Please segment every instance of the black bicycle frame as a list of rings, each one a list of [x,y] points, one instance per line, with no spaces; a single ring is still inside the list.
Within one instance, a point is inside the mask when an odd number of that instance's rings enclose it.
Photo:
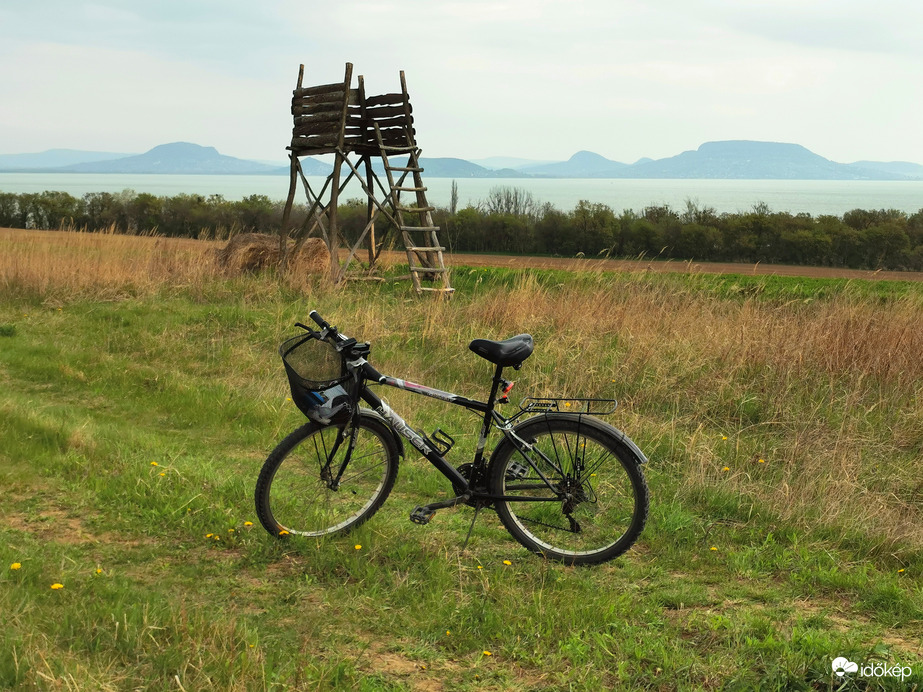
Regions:
[[[503,367],[498,365],[495,371],[488,401],[483,402],[397,378],[384,376],[379,383],[416,394],[436,399],[471,410],[483,413],[483,423],[473,463],[477,466],[482,463],[485,447],[492,422],[496,419],[504,424],[507,420],[495,412],[497,394],[503,380],[502,375]],[[384,418],[395,431],[403,437],[452,483],[454,488],[461,488],[466,492],[471,492],[473,497],[488,497],[487,494],[477,493],[470,488],[469,481],[436,450],[426,438],[409,425],[379,397],[369,389],[368,384],[363,380],[360,390],[360,397]]]

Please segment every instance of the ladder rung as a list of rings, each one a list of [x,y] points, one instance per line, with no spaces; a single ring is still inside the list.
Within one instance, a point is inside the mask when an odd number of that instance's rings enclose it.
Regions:
[[[434,232],[440,230],[440,227],[434,226],[421,227],[413,226],[401,226],[400,229],[402,231],[427,231]]]
[[[443,267],[435,268],[414,267],[410,267],[410,272],[421,273],[443,273],[449,271],[448,269]]]
[[[425,187],[403,187],[399,186],[392,189],[404,192],[410,192],[425,191],[429,188]]]
[[[424,169],[421,167],[406,167],[390,166],[386,166],[387,169],[391,171],[412,172],[422,172]]]
[[[407,247],[407,250],[413,252],[429,252],[444,251],[446,248],[439,246],[425,247],[427,246],[413,246],[411,247]]]
[[[451,287],[427,287],[421,286],[416,290],[423,291],[444,292],[448,293],[452,293],[456,290]]]
[[[394,207],[399,211],[411,213],[423,212],[434,211],[435,207],[431,206],[421,207],[408,207],[398,206]]]
[[[382,145],[379,147],[383,150],[397,152],[407,153],[415,151],[419,148],[414,145],[402,145],[398,146],[392,145]]]

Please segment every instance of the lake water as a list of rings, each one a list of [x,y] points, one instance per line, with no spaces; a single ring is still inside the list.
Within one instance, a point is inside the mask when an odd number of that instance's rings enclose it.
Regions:
[[[896,209],[911,213],[923,209],[923,181],[850,181],[646,179],[504,179],[458,178],[459,208],[487,198],[493,187],[514,187],[529,191],[537,201],[550,203],[561,210],[572,210],[581,199],[607,205],[617,212],[627,209],[639,211],[648,206],[665,204],[677,210],[684,209],[688,200],[729,213],[751,210],[757,203],[765,203],[771,210],[798,213],[841,215],[852,209]],[[285,200],[288,190],[288,175],[172,175],[0,173],[0,192],[26,193],[56,190],[79,196],[92,192],[120,192],[127,189],[162,196],[171,196],[183,193],[221,196],[229,200],[237,200],[253,194],[265,195],[274,200]],[[425,178],[429,203],[439,206],[449,206],[452,178]],[[344,198],[365,198],[361,186],[353,180],[344,192]],[[324,177],[308,177],[316,193],[323,185]],[[304,194],[300,188],[296,201],[304,201]]]

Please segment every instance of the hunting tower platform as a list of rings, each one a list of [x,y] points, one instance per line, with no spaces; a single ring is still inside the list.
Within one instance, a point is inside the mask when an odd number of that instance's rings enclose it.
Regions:
[[[347,62],[343,82],[308,87],[303,87],[304,65],[300,66],[297,85],[292,98],[293,131],[290,147],[291,175],[288,195],[283,216],[281,246],[285,250],[288,235],[301,242],[317,230],[326,242],[331,256],[331,279],[341,281],[361,245],[367,244],[370,267],[378,262],[387,230],[376,238],[376,220],[383,217],[394,231],[400,233],[407,255],[411,281],[416,292],[432,291],[450,295],[453,291],[432,213],[435,208],[428,203],[419,159],[421,151],[416,142],[412,109],[403,70],[400,74],[401,92],[374,96],[366,96],[363,76],[358,76],[358,88],[351,88],[353,65]],[[337,213],[339,195],[353,177],[360,183],[367,197],[367,225],[351,248],[344,265],[340,264],[338,252],[341,244]],[[313,190],[304,174],[301,163],[302,157],[334,154],[333,169],[319,193]],[[308,203],[308,214],[299,228],[289,228],[292,208],[300,178]],[[373,168],[372,160],[381,160],[386,179],[384,184]]]

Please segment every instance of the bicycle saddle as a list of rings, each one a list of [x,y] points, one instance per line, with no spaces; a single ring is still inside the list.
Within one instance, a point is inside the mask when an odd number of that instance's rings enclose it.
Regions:
[[[475,339],[469,345],[469,349],[490,362],[505,367],[519,365],[532,354],[534,346],[533,337],[528,334],[521,334],[502,341],[495,341],[484,339]]]

